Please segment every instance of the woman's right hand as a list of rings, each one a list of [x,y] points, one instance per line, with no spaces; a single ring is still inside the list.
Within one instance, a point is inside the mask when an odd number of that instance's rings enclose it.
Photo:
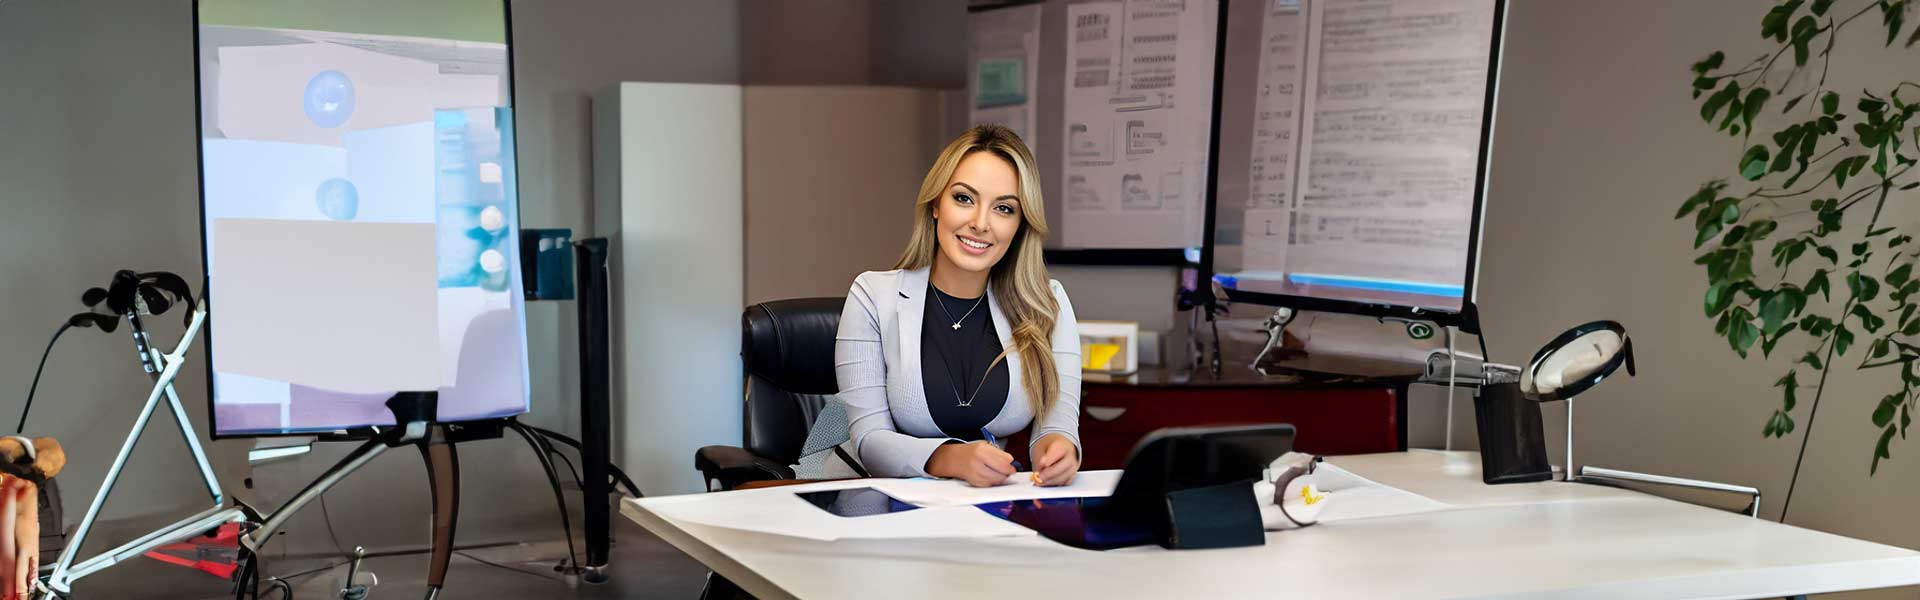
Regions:
[[[989,443],[982,441],[961,444],[951,443],[940,446],[928,460],[927,472],[938,477],[964,480],[973,487],[990,487],[1004,484],[1014,472],[1012,455]]]

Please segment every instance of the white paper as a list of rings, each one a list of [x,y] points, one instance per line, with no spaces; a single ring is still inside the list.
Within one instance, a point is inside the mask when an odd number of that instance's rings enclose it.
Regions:
[[[961,480],[931,479],[874,480],[872,486],[904,502],[922,506],[972,506],[984,503],[1055,498],[1105,497],[1111,495],[1118,482],[1121,470],[1097,470],[1078,473],[1071,485],[1046,487],[1033,485],[1029,472],[1016,473],[1003,485],[985,488],[973,487]]]
[[[1131,0],[1120,2],[1068,4],[1066,72],[1063,95],[1065,201],[1062,208],[1065,246],[1080,248],[1174,248],[1200,245],[1210,129],[1215,3],[1204,0]]]
[[[997,124],[1007,127],[1020,136],[1030,149],[1038,147],[1035,129],[1041,18],[1041,5],[1035,4],[977,12],[969,15],[969,124]],[[982,94],[982,63],[990,65],[987,76],[993,79],[1008,74],[1007,66],[1014,65],[1021,75],[1014,81],[993,81],[990,88],[1001,89],[1017,82],[1018,92],[1012,95]]]
[[[1316,504],[1318,508],[1317,522],[1323,524],[1354,520],[1409,515],[1451,509],[1452,505],[1445,504],[1417,494],[1375,482],[1323,461],[1316,466],[1314,473],[1297,478],[1288,489],[1289,494],[1297,494],[1301,487],[1310,484],[1326,496]],[[1291,528],[1291,524],[1272,502],[1276,487],[1271,483],[1255,483],[1255,495],[1263,514],[1263,522],[1267,529]]]
[[[1247,264],[1250,270],[1279,270],[1459,286],[1463,284],[1489,64],[1493,0],[1325,0],[1315,3],[1309,26],[1310,52],[1304,114],[1300,175],[1296,180],[1292,234],[1284,265]]]
[[[635,503],[668,519],[739,530],[819,540],[1012,537],[1037,535],[1033,530],[991,515],[972,506],[943,506],[861,517],[840,517],[808,502],[796,494],[803,492],[878,486],[879,480],[855,480],[823,485],[799,485],[755,490],[637,499]]]

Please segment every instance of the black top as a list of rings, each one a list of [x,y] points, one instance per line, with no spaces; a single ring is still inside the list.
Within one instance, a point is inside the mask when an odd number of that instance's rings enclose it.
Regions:
[[[1003,349],[984,298],[959,298],[940,291],[929,282],[921,336],[923,382],[930,414],[936,425],[948,436],[966,441],[983,440],[980,429],[996,417],[1006,402],[1009,389],[1009,372],[1004,359],[995,364],[995,359]],[[960,327],[953,329],[956,319]]]

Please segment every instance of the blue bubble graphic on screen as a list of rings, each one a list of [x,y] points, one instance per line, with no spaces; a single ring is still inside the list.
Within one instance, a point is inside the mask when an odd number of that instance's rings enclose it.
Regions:
[[[328,70],[315,75],[307,84],[304,93],[304,110],[309,119],[318,126],[324,128],[335,128],[346,122],[353,112],[355,105],[355,95],[353,83],[346,75],[334,70]]]
[[[321,183],[316,190],[316,206],[321,213],[331,219],[343,221],[352,220],[357,213],[358,199],[357,188],[348,180],[341,178],[332,178]]]

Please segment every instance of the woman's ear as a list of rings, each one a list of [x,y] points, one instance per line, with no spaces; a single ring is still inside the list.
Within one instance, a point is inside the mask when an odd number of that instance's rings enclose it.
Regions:
[[[67,460],[63,448],[53,437],[42,437],[34,439],[34,445],[36,453],[35,468],[40,471],[43,477],[52,478],[62,470]]]

